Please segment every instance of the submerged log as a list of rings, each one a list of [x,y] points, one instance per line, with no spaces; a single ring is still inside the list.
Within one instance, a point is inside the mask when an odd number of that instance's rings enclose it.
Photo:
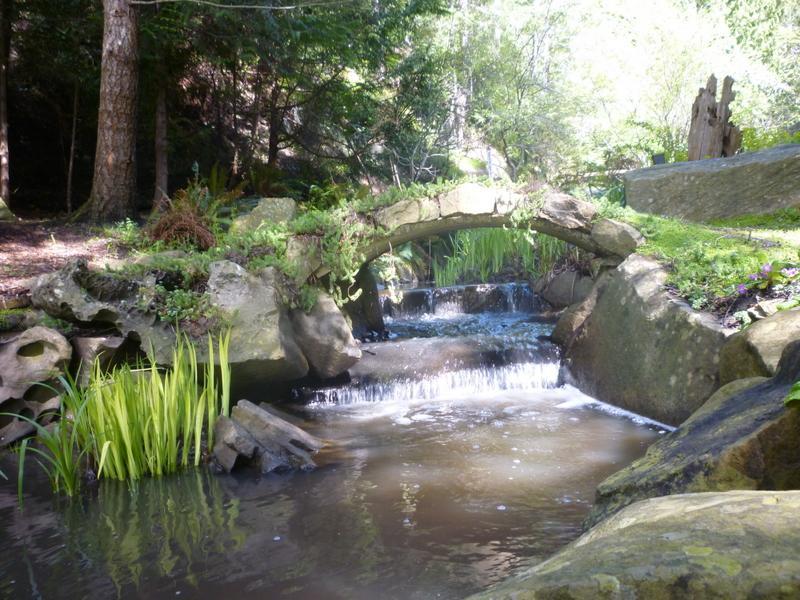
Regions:
[[[735,99],[735,94],[732,89],[734,81],[729,75],[725,77],[719,103],[716,99],[717,87],[716,77],[712,73],[705,88],[700,88],[698,95],[693,105],[688,144],[688,161],[733,156],[740,148],[742,140],[742,134],[738,127],[730,123],[731,112],[729,104]]]
[[[274,409],[267,410],[246,400],[241,400],[233,409],[231,418],[218,417],[215,427],[215,441],[213,453],[217,463],[224,471],[229,472],[239,463],[246,463],[257,467],[264,473],[288,471],[293,469],[308,470],[316,467],[310,456],[324,447],[324,442],[307,433],[284,418]]]

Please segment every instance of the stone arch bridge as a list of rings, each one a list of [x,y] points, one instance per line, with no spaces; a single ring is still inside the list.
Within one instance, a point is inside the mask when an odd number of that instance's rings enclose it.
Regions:
[[[369,262],[397,245],[455,230],[492,227],[523,227],[563,240],[595,255],[618,263],[634,251],[643,241],[641,234],[629,224],[600,217],[594,204],[573,197],[567,194],[544,187],[532,193],[517,192],[503,187],[491,187],[476,183],[465,183],[435,197],[399,200],[393,204],[377,208],[363,217],[376,225],[376,233],[366,238],[362,248],[365,262]],[[321,261],[319,246],[305,236],[289,239],[287,253],[294,263],[299,265],[298,282],[325,276],[328,271]]]

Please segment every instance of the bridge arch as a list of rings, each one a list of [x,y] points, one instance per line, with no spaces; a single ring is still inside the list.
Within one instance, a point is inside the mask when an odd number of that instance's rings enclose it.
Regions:
[[[400,244],[456,230],[492,227],[524,227],[563,240],[598,256],[622,259],[634,251],[637,245],[643,241],[641,235],[632,227],[621,222],[600,218],[595,205],[547,188],[529,194],[467,182],[437,197],[401,200],[391,205],[375,209],[371,217],[383,233],[372,236],[365,244],[363,252],[367,263]]]

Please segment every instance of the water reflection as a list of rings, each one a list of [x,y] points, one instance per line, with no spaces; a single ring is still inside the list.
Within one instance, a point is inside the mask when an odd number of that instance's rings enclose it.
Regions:
[[[428,329],[448,334],[422,340],[476,347],[479,337],[513,350],[521,339],[528,339],[522,362],[450,365],[433,373],[410,369],[414,376],[380,378],[325,394],[299,412],[310,432],[332,443],[317,459],[317,472],[261,477],[249,472],[227,477],[194,470],[177,476],[142,480],[133,491],[120,482],[104,481],[74,505],[53,498],[44,479],[26,481],[25,512],[18,511],[15,482],[0,482],[0,597],[82,598],[87,597],[193,598],[388,599],[460,598],[496,582],[541,559],[578,536],[598,482],[642,454],[662,429],[594,402],[570,388],[556,388],[557,358],[530,336],[548,330],[523,314],[496,313],[492,316],[425,316],[401,323],[407,335]],[[404,352],[420,339],[386,343],[384,351],[402,343]],[[396,370],[399,362],[386,353],[382,361]],[[432,363],[430,354],[417,360]]]

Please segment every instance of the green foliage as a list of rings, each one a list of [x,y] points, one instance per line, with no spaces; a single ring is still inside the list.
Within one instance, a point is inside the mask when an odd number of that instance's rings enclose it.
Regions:
[[[759,130],[753,127],[747,127],[742,129],[742,150],[748,152],[756,151],[786,144],[800,144],[800,131],[796,131],[792,133],[784,129],[763,130]]]
[[[173,290],[168,290],[158,284],[156,288],[156,296],[158,300],[156,304],[158,317],[165,321],[173,323],[188,320],[196,320],[207,315],[211,308],[206,294],[178,288]]]
[[[195,348],[186,336],[179,336],[173,354],[172,369],[163,372],[156,364],[135,368],[125,365],[105,374],[95,362],[87,388],[81,388],[71,377],[61,377],[62,405],[57,420],[47,428],[24,416],[17,417],[30,422],[37,430],[36,440],[43,448],[33,446],[27,438],[20,445],[18,488],[21,503],[26,454],[32,451],[50,479],[54,491],[74,496],[80,488],[82,468],[96,469],[97,477],[135,480],[146,475],[160,476],[191,465],[198,466],[202,458],[204,435],[206,447],[213,445],[213,429],[218,415],[228,416],[230,411],[230,369],[228,359],[230,333],[218,337],[216,343],[208,336],[208,359],[203,369],[199,366]],[[219,377],[216,370],[215,356],[219,363]]]
[[[162,242],[171,247],[197,248],[203,250],[207,250],[215,246],[223,225],[231,222],[222,216],[221,209],[229,205],[242,195],[246,181],[233,185],[230,179],[223,175],[219,166],[215,164],[208,179],[201,179],[197,171],[186,187],[176,192],[164,211],[157,214],[148,228],[148,235],[152,241]]]
[[[119,244],[127,247],[136,248],[142,246],[145,239],[145,237],[140,227],[133,219],[128,218],[105,228],[102,234],[113,239]]]
[[[731,218],[712,221],[711,225],[722,227],[753,229],[780,230],[791,230],[800,228],[800,208],[787,208],[772,213],[752,215],[745,215]]]
[[[665,262],[670,268],[669,281],[680,295],[688,299],[696,309],[701,309],[713,304],[717,299],[729,297],[739,293],[739,286],[750,280],[750,275],[759,273],[765,264],[797,264],[799,256],[798,248],[755,239],[743,233],[644,214],[606,203],[600,206],[602,216],[626,220],[636,227],[646,237],[646,244],[638,249],[639,253],[656,257]]]
[[[787,408],[800,408],[800,380],[793,385],[785,399],[784,402]]]
[[[179,336],[173,355],[171,369],[163,372],[155,365],[133,369],[126,365],[117,368],[107,374],[102,372],[98,363],[94,367],[88,387],[84,390],[71,389],[71,393],[84,397],[85,419],[75,420],[81,432],[80,445],[90,453],[99,466],[97,476],[115,479],[137,479],[143,476],[172,473],[190,464],[199,465],[203,451],[202,437],[205,432],[208,447],[213,444],[213,427],[218,414],[227,415],[229,410],[229,366],[227,362],[229,333],[217,338],[217,351],[222,375],[218,385],[215,372],[213,341],[209,335],[209,358],[202,374],[198,366],[196,350],[187,338]]]
[[[511,273],[513,278],[540,275],[549,272],[568,251],[567,244],[554,238],[522,229],[479,229],[459,231],[452,235],[453,245],[452,255],[446,257],[442,263],[435,261],[433,267],[436,286],[446,286],[462,283],[487,282],[492,277],[505,271]]]
[[[18,418],[27,422],[35,428],[37,445],[31,445],[28,438],[24,439],[19,446],[18,489],[19,502],[22,506],[22,497],[26,458],[29,452],[35,455],[36,461],[49,478],[54,493],[62,492],[72,498],[80,488],[81,460],[88,450],[80,445],[80,427],[75,425],[85,414],[85,403],[80,396],[67,393],[63,397],[57,420],[48,428],[25,416],[8,413],[0,413],[5,416]],[[61,384],[67,389],[75,384],[71,378],[60,378]]]

